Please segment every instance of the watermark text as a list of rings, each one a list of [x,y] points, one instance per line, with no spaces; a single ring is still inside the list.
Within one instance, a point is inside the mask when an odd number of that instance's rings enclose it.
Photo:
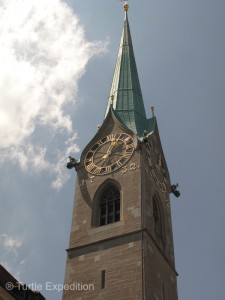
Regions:
[[[12,282],[8,282],[5,284],[5,288],[9,291],[14,290],[12,289],[21,290],[31,290],[39,292],[44,291],[55,291],[59,292],[71,290],[72,291],[91,291],[95,289],[94,284],[92,283],[74,282],[70,284],[66,284],[54,283],[49,281],[44,284],[36,283],[37,282],[31,283],[26,285],[20,282],[18,282],[15,286]]]

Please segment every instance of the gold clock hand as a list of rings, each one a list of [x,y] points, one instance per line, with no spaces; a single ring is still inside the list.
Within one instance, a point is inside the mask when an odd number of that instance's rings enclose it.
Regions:
[[[102,160],[103,159],[104,160],[108,159],[111,154],[111,145],[104,156],[103,154]]]
[[[106,154],[101,158],[105,160],[108,159],[111,154],[112,154],[112,150],[116,147],[118,140],[119,139],[113,138],[112,139],[110,145],[106,153]]]

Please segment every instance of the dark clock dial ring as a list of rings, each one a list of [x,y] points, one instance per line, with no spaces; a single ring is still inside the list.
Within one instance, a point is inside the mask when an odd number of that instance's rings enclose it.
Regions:
[[[118,169],[122,166],[129,160],[132,155],[134,151],[134,144],[133,139],[130,135],[123,133],[116,133],[107,136],[101,139],[91,147],[86,156],[84,163],[85,167],[89,173],[96,175],[104,175],[112,172]]]
[[[167,191],[167,183],[166,172],[163,166],[163,164],[160,152],[157,151],[157,149],[153,143],[149,141],[147,144],[147,158],[150,170],[151,175],[156,184],[156,185],[158,188],[162,193],[166,193]]]

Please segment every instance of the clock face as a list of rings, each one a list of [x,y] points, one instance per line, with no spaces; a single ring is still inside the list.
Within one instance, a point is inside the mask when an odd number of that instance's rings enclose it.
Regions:
[[[166,193],[168,184],[166,176],[166,171],[163,166],[162,162],[161,153],[157,151],[157,149],[153,142],[149,141],[148,140],[147,147],[147,157],[151,175],[155,182],[158,188],[162,193]]]
[[[84,162],[85,167],[88,172],[95,175],[104,175],[112,172],[118,169],[124,165],[131,157],[134,151],[134,143],[133,139],[130,135],[123,133],[114,133],[116,134],[111,134],[101,139],[93,145],[86,155]]]

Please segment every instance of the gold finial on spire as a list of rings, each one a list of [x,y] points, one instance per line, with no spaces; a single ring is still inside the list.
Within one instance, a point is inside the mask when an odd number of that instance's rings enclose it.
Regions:
[[[124,11],[127,12],[129,8],[128,2],[126,1],[124,1]]]

